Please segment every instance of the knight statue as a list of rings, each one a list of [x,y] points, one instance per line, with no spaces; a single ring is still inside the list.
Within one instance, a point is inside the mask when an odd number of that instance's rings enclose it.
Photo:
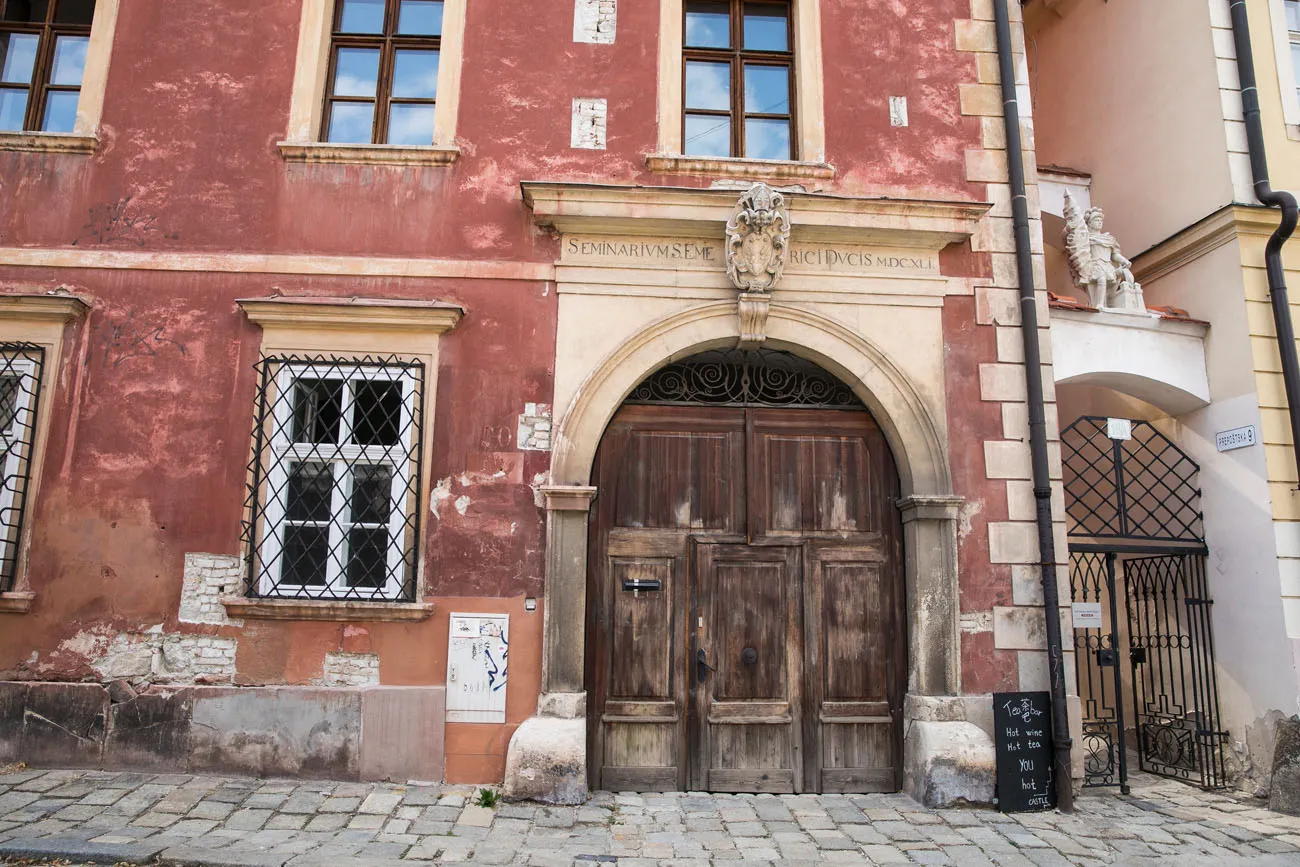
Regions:
[[[1077,286],[1087,291],[1091,305],[1100,310],[1145,313],[1146,309],[1141,286],[1135,279],[1131,270],[1132,263],[1121,254],[1119,244],[1113,235],[1102,231],[1104,215],[1100,208],[1094,207],[1081,214],[1078,204],[1067,191],[1065,195],[1064,215],[1065,221],[1064,240],[1071,276]]]

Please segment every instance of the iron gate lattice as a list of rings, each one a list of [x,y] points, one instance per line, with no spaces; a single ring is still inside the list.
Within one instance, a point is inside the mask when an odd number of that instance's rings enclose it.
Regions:
[[[1129,559],[1125,564],[1131,647],[1130,654],[1139,757],[1142,770],[1180,779],[1197,781],[1206,788],[1225,786],[1222,749],[1228,733],[1220,730],[1220,717],[1215,674],[1205,558],[1198,555],[1169,555]]]
[[[1071,523],[1070,536],[1143,542],[1204,543],[1204,536],[1198,480],[1199,467],[1191,458],[1148,421],[1132,421],[1129,439],[1111,439],[1107,432],[1109,418],[1083,416],[1063,430],[1061,435],[1067,517]]]
[[[1118,785],[1127,793],[1126,742],[1135,742],[1142,770],[1215,788],[1225,786],[1223,752],[1227,734],[1221,730],[1214,659],[1198,464],[1149,422],[1084,416],[1062,431],[1064,477],[1071,557],[1071,600],[1091,607],[1101,625],[1075,629],[1076,680],[1083,711],[1086,786]],[[1133,717],[1126,721],[1125,694],[1131,694]],[[1119,421],[1112,439],[1111,421]]]
[[[1071,555],[1071,599],[1076,602],[1095,603],[1101,606],[1103,623],[1095,629],[1074,629],[1078,694],[1081,702],[1083,722],[1082,739],[1084,751],[1085,786],[1107,786],[1119,784],[1124,794],[1128,793],[1126,752],[1123,748],[1125,725],[1121,693],[1115,585],[1116,554],[1102,552],[1080,552]]]

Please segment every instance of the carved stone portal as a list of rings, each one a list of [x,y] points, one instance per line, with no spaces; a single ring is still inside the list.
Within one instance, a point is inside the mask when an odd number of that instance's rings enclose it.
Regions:
[[[767,292],[773,289],[780,278],[786,262],[790,233],[790,222],[783,195],[770,189],[766,184],[757,183],[741,196],[726,227],[726,247],[727,273],[734,285],[743,292]]]
[[[741,335],[740,346],[757,346],[765,341],[767,320],[771,301],[769,294],[781,277],[786,262],[790,233],[790,221],[783,194],[770,189],[766,184],[759,183],[754,185],[740,198],[726,227],[726,250],[727,274],[732,282],[741,292],[738,299],[738,312]]]
[[[1135,280],[1131,269],[1131,262],[1121,254],[1119,244],[1113,235],[1102,231],[1104,214],[1101,209],[1095,207],[1082,214],[1077,203],[1067,190],[1065,197],[1064,214],[1065,223],[1064,240],[1071,276],[1077,286],[1087,291],[1091,305],[1100,310],[1137,313],[1147,313],[1140,283]]]

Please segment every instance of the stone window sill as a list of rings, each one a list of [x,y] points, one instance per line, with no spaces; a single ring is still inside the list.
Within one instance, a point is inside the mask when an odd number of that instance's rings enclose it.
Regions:
[[[229,597],[221,599],[229,618],[292,621],[339,621],[404,622],[425,620],[434,612],[434,603],[367,602],[302,599],[255,599],[236,597]]]
[[[0,593],[0,613],[8,613],[21,614],[28,613],[36,595],[30,592],[14,592]]]
[[[657,154],[650,154],[646,156],[646,167],[652,172],[664,174],[694,174],[749,179],[775,179],[779,180],[832,179],[836,170],[828,163],[773,160],[746,159]]]
[[[460,153],[457,147],[338,144],[315,142],[285,142],[277,143],[282,155],[287,162],[369,165],[414,166],[436,166],[449,165],[457,159]]]
[[[91,154],[97,148],[98,140],[94,135],[87,135],[34,132],[0,132],[0,151],[15,151],[76,154]]]

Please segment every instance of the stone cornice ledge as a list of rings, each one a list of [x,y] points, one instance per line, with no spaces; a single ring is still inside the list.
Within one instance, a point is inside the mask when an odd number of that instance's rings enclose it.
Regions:
[[[24,293],[22,294],[0,294],[0,312],[18,318],[41,321],[66,323],[83,316],[89,311],[90,307],[84,300],[77,296],[69,294],[56,294]]]
[[[297,142],[281,141],[277,146],[286,162],[406,166],[443,166],[452,164],[460,156],[460,149],[454,146],[418,146],[343,144],[312,142]]]
[[[29,611],[36,595],[31,592],[15,592],[0,593],[0,614],[8,613],[17,614],[23,614]]]
[[[646,166],[651,172],[663,174],[684,174],[760,180],[826,180],[835,177],[835,168],[829,164],[816,162],[746,159],[659,154],[648,154],[645,158]]]
[[[230,618],[290,621],[338,621],[405,622],[425,620],[433,614],[435,606],[432,602],[416,603],[318,600],[314,599],[258,599],[238,597],[226,597],[221,600]]]
[[[264,327],[269,326],[284,328],[322,328],[352,330],[363,329],[425,333],[442,333],[455,327],[464,315],[463,308],[437,301],[299,296],[274,296],[260,299],[240,299],[236,302],[251,321]]]
[[[533,210],[536,224],[563,232],[605,235],[648,235],[721,238],[739,194],[736,190],[527,181],[520,182],[525,203]],[[992,205],[981,202],[852,197],[813,193],[784,192],[791,216],[793,240],[880,244],[935,250],[970,237]]]
[[[37,132],[0,132],[0,151],[15,151],[63,154],[92,154],[98,145],[98,140],[95,136]]]

